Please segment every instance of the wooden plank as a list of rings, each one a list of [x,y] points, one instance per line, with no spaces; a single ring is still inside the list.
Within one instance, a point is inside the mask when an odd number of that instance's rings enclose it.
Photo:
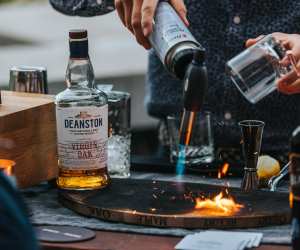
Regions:
[[[127,179],[113,179],[111,185],[106,189],[94,191],[61,191],[59,197],[62,204],[71,209],[83,215],[94,217],[104,220],[157,227],[167,227],[188,228],[192,229],[197,228],[240,228],[261,227],[265,226],[286,224],[290,222],[290,210],[288,200],[288,194],[263,191],[257,191],[253,193],[243,193],[240,189],[234,188],[228,188],[229,192],[237,201],[245,206],[238,212],[229,216],[205,214],[202,210],[195,209],[195,202],[192,197],[203,195],[207,197],[210,193],[211,197],[222,191],[222,187],[203,184],[167,182],[159,181]]]
[[[0,158],[4,159],[8,159],[16,161],[15,174],[19,187],[23,188],[37,184],[43,181],[56,178],[58,169],[57,162],[55,108],[52,96],[40,94],[32,94],[6,91],[2,91],[2,103],[0,106]]]
[[[49,104],[53,104],[54,99],[54,95],[49,95],[30,93],[17,92],[9,91],[1,91],[2,101],[2,105],[0,105],[0,117],[4,116],[29,109],[43,105]]]

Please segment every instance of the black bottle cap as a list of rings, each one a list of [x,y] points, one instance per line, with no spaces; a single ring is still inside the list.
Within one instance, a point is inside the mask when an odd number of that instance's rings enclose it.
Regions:
[[[300,126],[296,128],[293,133],[290,141],[290,152],[295,153],[300,153]]]
[[[70,54],[70,57],[74,59],[81,59],[88,58],[88,34],[87,30],[81,29],[77,30],[70,30],[69,33]]]
[[[76,29],[74,30],[70,30],[69,33],[69,38],[72,39],[78,40],[87,38],[88,36],[88,34],[87,30],[83,29]]]

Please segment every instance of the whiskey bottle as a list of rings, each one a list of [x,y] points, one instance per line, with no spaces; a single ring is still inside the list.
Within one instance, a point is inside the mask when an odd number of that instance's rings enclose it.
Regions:
[[[65,77],[67,89],[60,93],[56,97],[56,109],[59,173],[57,180],[58,187],[64,189],[85,190],[102,188],[108,185],[109,179],[107,171],[107,150],[108,128],[108,108],[106,95],[102,92],[94,88],[94,74],[93,69],[88,52],[88,35],[86,30],[71,30],[69,34],[70,56]]]
[[[300,127],[298,127],[293,133],[291,140],[291,147],[289,156],[290,162],[290,170],[289,168],[290,176],[290,204],[292,211],[292,230],[291,234],[292,238],[292,250],[300,250]]]

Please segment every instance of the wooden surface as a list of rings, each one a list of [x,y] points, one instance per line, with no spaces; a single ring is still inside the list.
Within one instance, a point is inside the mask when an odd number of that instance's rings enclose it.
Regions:
[[[254,193],[244,193],[239,190],[241,189],[233,188],[228,189],[230,194],[235,197],[236,201],[245,206],[238,213],[226,216],[206,214],[201,210],[194,209],[195,205],[193,197],[207,196],[209,195],[214,196],[222,190],[222,187],[202,184],[155,181],[147,180],[125,179],[113,179],[111,185],[106,189],[95,191],[75,192],[68,191],[60,192],[60,202],[67,207],[83,215],[99,218],[104,220],[159,227],[190,228],[245,228],[285,224],[289,223],[290,215],[290,211],[287,194],[263,191],[257,191]]]
[[[16,161],[15,174],[19,187],[23,188],[37,184],[44,180],[53,179],[57,174],[56,134],[55,109],[52,96],[40,94],[33,94],[5,91],[1,91],[2,103],[0,106],[0,158],[4,159],[8,159]]]
[[[106,232],[102,231],[97,231],[96,238],[89,241],[78,243],[53,244],[49,243],[42,243],[43,249],[46,250],[174,250],[175,246],[182,238],[174,237],[143,235],[123,233]],[[258,250],[291,250],[291,246],[267,245],[263,245],[254,249]]]

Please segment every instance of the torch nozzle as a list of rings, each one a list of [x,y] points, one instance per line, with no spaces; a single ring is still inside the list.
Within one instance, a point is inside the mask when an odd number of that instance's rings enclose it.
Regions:
[[[190,144],[190,142],[192,134],[193,127],[196,115],[196,112],[192,111],[187,111],[185,108],[184,111],[182,115],[179,133],[179,144],[181,145],[185,145],[185,146]]]

